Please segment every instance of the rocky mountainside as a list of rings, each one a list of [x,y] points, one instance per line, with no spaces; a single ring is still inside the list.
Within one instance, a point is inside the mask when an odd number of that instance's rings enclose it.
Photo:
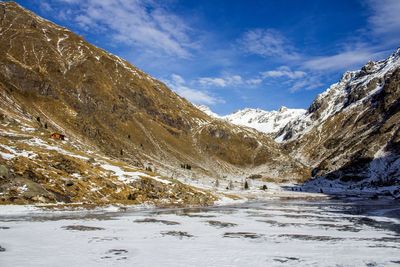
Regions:
[[[334,179],[359,183],[363,186],[368,185],[376,186],[381,185],[400,185],[400,48],[387,59],[379,62],[369,62],[358,71],[346,72],[338,83],[334,84],[325,92],[319,95],[304,114],[287,124],[276,136],[276,140],[283,143],[293,156],[310,166],[314,167],[313,175]]]
[[[281,131],[289,122],[295,120],[306,112],[306,110],[300,109],[289,109],[285,107],[281,107],[278,111],[267,111],[259,109],[253,109],[249,108],[238,111],[232,114],[227,115],[222,118],[234,124],[239,125],[250,127],[255,129],[261,132],[274,135]]]
[[[37,179],[39,166],[44,167],[46,173],[56,171],[45,164],[43,150],[35,152],[39,157],[25,157],[26,153],[19,152],[26,148],[26,142],[35,143],[32,138],[39,138],[41,142],[55,144],[49,137],[55,132],[65,135],[69,146],[80,153],[103,156],[116,161],[128,168],[141,169],[147,168],[165,176],[182,179],[231,179],[241,181],[245,176],[255,173],[277,180],[303,180],[309,176],[309,169],[294,159],[269,137],[250,128],[233,125],[225,121],[212,118],[173,92],[163,84],[125,61],[90,44],[81,37],[40,17],[12,2],[0,2],[0,114],[2,130],[2,155],[15,155],[1,157],[0,161],[9,171],[7,176],[31,180],[35,186],[50,183],[59,178]],[[16,171],[15,163],[24,156],[22,171]],[[4,178],[0,183],[4,191],[12,181]],[[64,187],[52,194],[54,198],[64,190]],[[26,133],[26,129],[33,129],[33,137]],[[73,172],[68,174],[69,179],[74,179]]]

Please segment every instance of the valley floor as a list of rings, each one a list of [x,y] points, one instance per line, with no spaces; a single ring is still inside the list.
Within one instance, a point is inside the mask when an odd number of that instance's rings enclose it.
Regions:
[[[49,210],[28,206],[0,206],[0,246],[5,249],[0,254],[0,265],[5,267],[12,266],[263,266],[395,266],[400,264],[400,209],[397,200],[360,200],[356,201],[336,200],[281,200],[269,200],[232,205],[203,208],[157,209],[140,206],[124,208],[113,207],[88,210]]]

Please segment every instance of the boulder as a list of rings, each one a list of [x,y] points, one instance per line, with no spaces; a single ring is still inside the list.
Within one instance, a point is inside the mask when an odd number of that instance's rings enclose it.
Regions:
[[[0,178],[9,178],[9,168],[8,170],[7,166],[3,165],[0,165]]]

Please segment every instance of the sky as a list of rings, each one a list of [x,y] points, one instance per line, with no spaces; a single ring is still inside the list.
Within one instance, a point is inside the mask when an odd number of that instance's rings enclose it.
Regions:
[[[268,0],[117,0],[20,0],[16,2],[42,16],[77,33],[93,44],[123,58],[152,76],[164,82],[173,90],[193,103],[207,105],[216,113],[223,115],[245,108],[259,108],[267,110],[275,110],[283,106],[291,108],[307,108],[316,96],[327,89],[331,84],[337,82],[345,71],[358,69],[371,60],[383,60],[400,46],[400,0],[282,0],[278,1]]]

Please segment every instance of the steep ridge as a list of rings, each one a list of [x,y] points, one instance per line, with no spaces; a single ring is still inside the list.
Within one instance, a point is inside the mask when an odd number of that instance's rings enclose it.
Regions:
[[[305,114],[290,122],[276,135],[276,140],[283,143],[287,149],[292,155],[306,164],[314,167],[313,176],[340,180],[346,182],[358,183],[362,186],[395,185],[400,185],[400,152],[399,148],[400,134],[400,48],[385,60],[377,62],[369,62],[359,71],[346,72],[338,83],[334,84],[325,92],[319,95],[311,105]]]
[[[136,168],[144,168],[149,165],[159,173],[174,178],[180,178],[189,176],[197,178],[224,177],[241,180],[245,176],[256,172],[278,180],[303,180],[309,176],[308,168],[294,160],[269,137],[246,127],[235,126],[225,121],[215,120],[173,92],[160,82],[125,61],[90,44],[79,36],[40,17],[12,2],[1,2],[0,8],[0,92],[2,127],[7,130],[9,122],[32,125],[48,136],[55,131],[65,134],[71,144],[80,145],[85,148],[124,162]],[[14,159],[4,161],[12,169]]]

